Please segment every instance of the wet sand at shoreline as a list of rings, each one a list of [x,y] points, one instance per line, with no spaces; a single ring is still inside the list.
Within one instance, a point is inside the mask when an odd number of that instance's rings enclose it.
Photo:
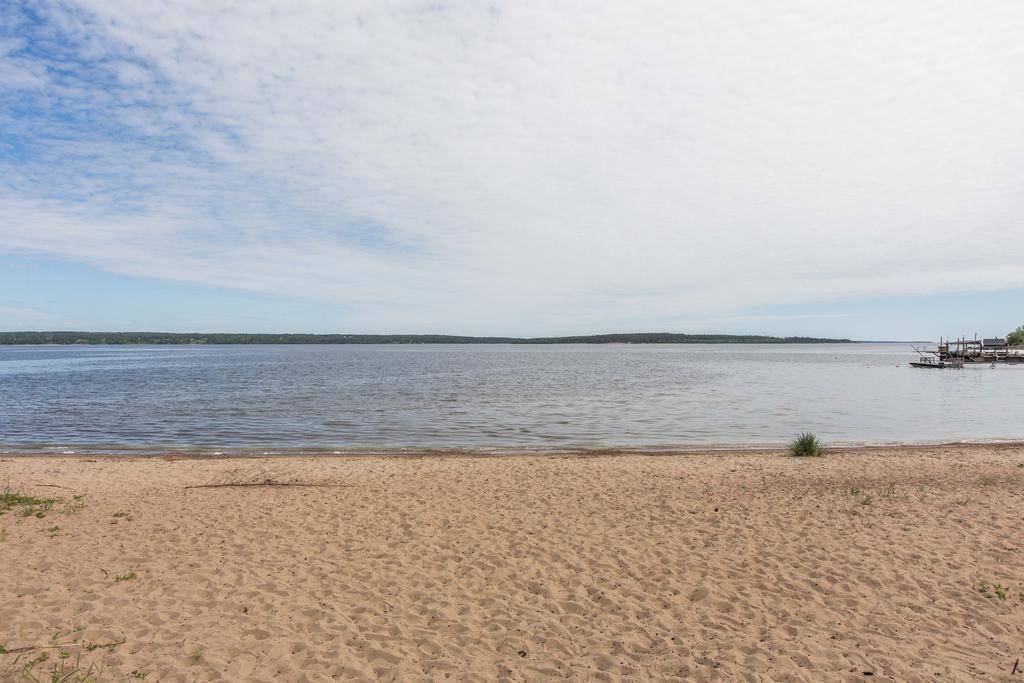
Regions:
[[[1024,560],[1020,525],[1024,503],[1024,446],[968,446],[850,448],[816,459],[795,459],[773,452],[435,457],[136,458],[0,456],[0,485],[40,499],[59,498],[52,505],[14,504],[0,519],[0,646],[0,680],[21,680],[25,665],[38,677],[60,662],[99,672],[97,680],[123,680],[135,671],[149,680],[621,680],[865,680],[1007,680],[1024,650]],[[301,485],[186,487],[234,482]]]

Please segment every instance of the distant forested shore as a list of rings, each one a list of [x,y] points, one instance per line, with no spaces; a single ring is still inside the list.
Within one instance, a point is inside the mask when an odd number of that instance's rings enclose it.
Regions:
[[[107,345],[142,344],[419,344],[550,344],[667,343],[708,344],[733,343],[758,344],[815,343],[847,343],[852,340],[808,337],[779,337],[759,335],[726,335],[659,333],[635,333],[580,336],[522,338],[512,337],[485,337],[441,335],[304,334],[177,333],[145,332],[86,332],[66,331],[28,332],[0,332],[0,345],[86,344]]]

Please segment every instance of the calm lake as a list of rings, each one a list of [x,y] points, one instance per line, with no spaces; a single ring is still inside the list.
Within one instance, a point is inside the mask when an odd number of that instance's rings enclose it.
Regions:
[[[1024,439],[1024,367],[971,367],[961,370],[918,370],[906,364],[917,357],[907,344],[839,344],[835,345],[480,345],[140,346],[0,347],[0,451],[63,447],[74,451],[168,448],[273,451],[306,448],[346,450],[396,448],[549,449],[615,446],[674,447],[778,445],[802,430],[812,430],[827,442],[843,444]]]

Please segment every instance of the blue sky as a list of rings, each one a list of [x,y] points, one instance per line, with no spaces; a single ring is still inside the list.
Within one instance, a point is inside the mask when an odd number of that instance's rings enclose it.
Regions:
[[[7,321],[21,321],[9,330],[44,329],[229,332],[242,331],[327,333],[357,329],[345,307],[307,299],[246,292],[225,288],[204,287],[108,273],[89,266],[39,257],[0,256],[0,291],[31,293],[31,297],[6,297],[0,313]],[[968,293],[916,296],[893,296],[763,308],[745,313],[644,321],[637,327],[608,328],[610,332],[644,330],[680,330],[696,333],[759,333],[781,335],[816,335],[871,340],[927,340],[940,336],[995,336],[1013,328],[1013,312],[1019,312],[1024,290],[1001,290],[984,294]],[[435,325],[417,329],[426,333],[450,333],[442,320]],[[495,334],[519,334],[515,328]],[[382,330],[391,333],[402,328],[398,326]],[[565,327],[565,334],[575,333],[575,328]]]
[[[15,2],[0,5],[0,330],[37,329],[376,332],[536,335],[648,330],[822,335],[872,339],[1003,333],[1024,321],[1024,126],[1024,9],[1018,2],[988,3],[984,15],[966,3],[907,2],[896,6],[799,2],[634,3],[596,7],[589,3],[345,2],[314,9],[268,0],[222,10],[207,3],[112,0]]]

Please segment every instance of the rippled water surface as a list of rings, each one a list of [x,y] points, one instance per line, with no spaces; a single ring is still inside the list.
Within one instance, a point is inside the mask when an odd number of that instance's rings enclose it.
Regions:
[[[619,446],[659,447],[780,444],[806,428],[833,443],[930,442],[961,440],[1017,439],[1024,436],[1024,366],[920,371],[905,364],[916,357],[906,345],[566,345],[544,346],[452,345],[0,347],[0,445],[8,450],[41,445],[114,449],[122,447],[261,449],[320,448],[334,449],[425,448],[551,448]]]

